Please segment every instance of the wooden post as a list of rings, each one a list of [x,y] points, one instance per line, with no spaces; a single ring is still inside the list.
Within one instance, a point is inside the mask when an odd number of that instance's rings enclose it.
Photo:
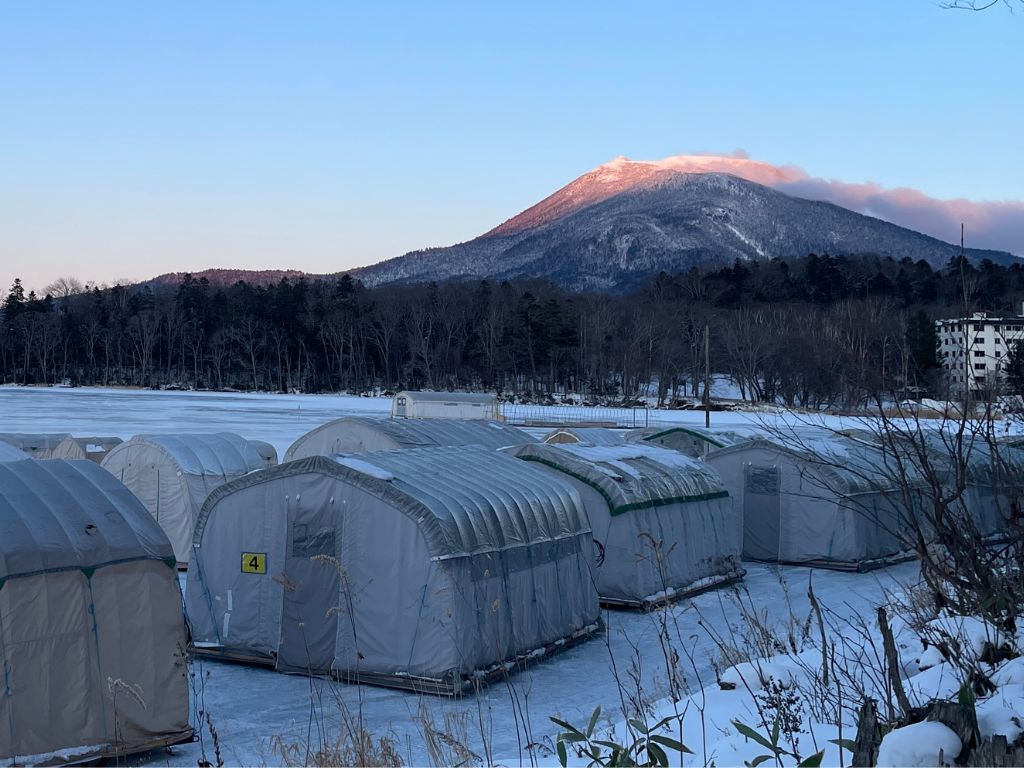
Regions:
[[[705,428],[710,428],[710,359],[709,344],[710,340],[709,331],[709,325],[706,325],[704,334],[705,360],[705,389],[704,394],[705,416]]]

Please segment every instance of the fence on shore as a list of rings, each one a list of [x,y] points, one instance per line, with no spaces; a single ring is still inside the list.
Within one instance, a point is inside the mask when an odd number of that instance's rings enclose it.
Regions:
[[[569,405],[546,406],[522,404],[501,403],[501,412],[503,420],[509,424],[519,426],[581,426],[623,428],[631,429],[648,427],[651,423],[650,409],[645,407],[622,408]]]

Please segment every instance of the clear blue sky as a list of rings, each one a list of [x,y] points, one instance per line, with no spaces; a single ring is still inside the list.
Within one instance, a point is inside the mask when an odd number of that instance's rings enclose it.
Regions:
[[[815,176],[914,187],[941,198],[1024,199],[1024,84],[1024,9],[1013,15],[1001,6],[980,14],[943,10],[930,0],[821,2],[513,3],[259,2],[75,2],[4,3],[0,23],[0,289],[18,274],[37,289],[61,274],[102,281],[219,266],[337,271],[421,247],[471,239],[591,168],[622,153],[636,159],[743,149],[756,159],[799,165]]]

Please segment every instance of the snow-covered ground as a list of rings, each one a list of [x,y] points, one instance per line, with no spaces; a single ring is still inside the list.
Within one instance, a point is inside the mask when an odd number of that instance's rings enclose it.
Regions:
[[[480,758],[508,765],[530,764],[527,743],[551,745],[558,728],[547,717],[554,715],[583,726],[596,705],[602,705],[604,726],[622,720],[622,708],[640,689],[640,697],[649,703],[665,696],[669,688],[660,630],[667,626],[676,650],[685,652],[678,665],[691,692],[715,683],[721,654],[711,635],[743,630],[735,591],[725,588],[684,601],[662,613],[605,612],[607,633],[514,675],[507,684],[496,685],[479,696],[452,700],[286,675],[259,668],[209,661],[197,662],[192,669],[196,696],[192,709],[206,712],[219,736],[221,753],[228,764],[281,763],[271,745],[275,736],[287,742],[318,742],[325,727],[333,736],[342,709],[360,718],[370,734],[393,737],[406,761],[421,765],[428,760],[420,719],[425,712],[443,729],[461,721],[470,747]],[[273,443],[281,455],[293,440],[324,421],[351,414],[387,416],[391,400],[328,395],[273,395],[115,390],[0,387],[0,416],[3,432],[60,432],[128,438],[139,433],[228,430]],[[865,574],[747,564],[744,602],[764,611],[768,622],[785,623],[791,615],[808,616],[807,584],[812,572],[815,595],[823,605],[842,616],[871,615],[875,605],[917,578],[917,564],[907,563]],[[204,742],[149,754],[135,761],[147,764],[195,765],[203,755],[212,760],[212,742],[208,728],[196,722]],[[743,432],[777,416],[742,412],[712,413],[712,427]],[[682,740],[699,744],[709,738],[707,755],[722,766],[741,756],[738,752],[713,752],[716,737],[735,748],[736,735],[686,733]],[[702,412],[667,411],[657,413],[662,422],[703,425]],[[555,755],[544,750],[535,753],[541,765],[556,763]],[[826,417],[829,426],[838,426],[842,420]]]
[[[622,719],[622,700],[637,690],[629,675],[637,663],[644,699],[655,702],[669,691],[660,635],[661,613],[642,614],[628,611],[604,611],[607,633],[515,674],[507,685],[497,684],[476,697],[454,700],[288,675],[244,665],[206,661],[195,664],[195,680],[220,739],[222,754],[228,764],[281,763],[271,750],[271,737],[280,736],[287,742],[318,741],[317,733],[323,722],[338,722],[341,701],[353,716],[360,711],[366,728],[376,736],[391,735],[403,750],[406,761],[421,765],[428,759],[418,718],[424,706],[438,724],[453,716],[466,723],[470,747],[484,759],[481,730],[486,734],[495,763],[507,765],[531,764],[523,745],[533,741],[549,745],[559,729],[547,718],[553,715],[584,726],[595,706],[601,704],[606,724]],[[695,669],[685,657],[679,663],[689,686],[714,685],[719,651],[701,621],[723,635],[742,630],[736,600],[731,590],[718,590],[684,601],[666,610],[673,644],[691,651]],[[885,570],[864,574],[814,570],[813,587],[819,601],[844,615],[867,614],[888,592],[916,579],[917,564],[905,563]],[[791,608],[800,618],[808,615],[807,587],[811,569],[749,564],[745,585],[754,603],[763,608],[771,621],[787,622]],[[146,764],[196,764],[203,750],[199,744],[175,748],[172,756],[161,752],[148,754]],[[547,750],[537,754],[541,765],[556,764],[557,758]],[[702,742],[700,733],[684,733],[684,741]],[[207,756],[212,753],[210,733],[204,733]],[[721,754],[718,765],[733,764]],[[748,721],[756,725],[753,710]],[[719,733],[707,735],[714,742]],[[621,692],[615,674],[625,688]]]
[[[247,438],[271,442],[281,456],[295,439],[324,422],[349,415],[387,417],[390,413],[391,399],[337,395],[283,395],[277,394],[165,391],[122,389],[0,386],[0,432],[69,433],[78,436],[112,436],[127,439],[136,434],[199,431],[203,432],[234,431]],[[741,432],[779,417],[772,413],[735,411],[711,413],[712,428]],[[697,411],[659,410],[651,412],[652,421],[660,425],[677,423],[703,427],[705,414]],[[845,422],[836,417],[806,415],[801,421],[837,426]],[[531,406],[531,411],[558,413],[560,407]]]

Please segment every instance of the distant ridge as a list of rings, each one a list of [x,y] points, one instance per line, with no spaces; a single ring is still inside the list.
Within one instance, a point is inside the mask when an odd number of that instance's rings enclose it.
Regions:
[[[265,270],[219,269],[214,268],[193,272],[183,272],[165,273],[144,282],[153,287],[172,287],[184,282],[186,275],[190,275],[194,279],[198,281],[204,278],[213,286],[219,288],[228,287],[240,281],[256,286],[263,286],[277,283],[286,277],[290,280],[303,278],[310,279],[324,278],[329,276],[303,272],[299,270]]]

